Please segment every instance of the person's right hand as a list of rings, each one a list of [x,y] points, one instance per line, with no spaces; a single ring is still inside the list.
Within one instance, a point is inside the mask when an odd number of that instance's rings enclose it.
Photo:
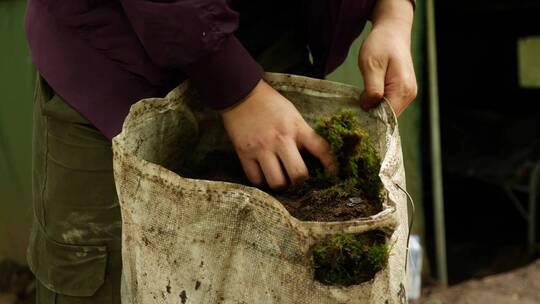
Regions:
[[[253,184],[261,185],[265,180],[270,188],[277,189],[285,187],[288,182],[282,168],[284,168],[292,184],[301,182],[309,177],[308,171],[299,151],[304,148],[319,159],[325,168],[331,172],[336,172],[336,168],[329,144],[312,129],[304,120],[292,103],[280,94],[265,82],[261,80],[249,95],[239,104],[221,113],[225,127],[239,157],[246,175]]]

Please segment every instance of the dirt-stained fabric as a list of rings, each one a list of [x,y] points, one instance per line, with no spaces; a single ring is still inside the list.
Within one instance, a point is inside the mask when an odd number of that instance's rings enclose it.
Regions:
[[[294,219],[274,197],[258,189],[238,184],[185,178],[176,173],[195,159],[212,151],[230,151],[232,147],[222,126],[218,114],[201,106],[196,93],[188,83],[182,84],[163,98],[144,99],[133,106],[124,124],[122,133],[113,139],[115,181],[121,207],[123,235],[123,303],[297,303],[301,304],[324,303],[405,303],[405,259],[408,227],[406,195],[398,187],[405,189],[405,182],[400,139],[395,116],[386,102],[367,113],[358,107],[359,92],[356,88],[332,82],[282,74],[266,74],[265,79],[286,97],[291,100],[310,124],[322,114],[330,115],[344,108],[350,108],[356,111],[363,127],[368,131],[382,160],[380,175],[385,187],[386,195],[383,211],[374,216],[342,222],[306,222]],[[348,287],[326,286],[314,280],[310,248],[327,237],[336,234],[365,232],[374,229],[386,231],[391,249],[388,265],[371,281]]]

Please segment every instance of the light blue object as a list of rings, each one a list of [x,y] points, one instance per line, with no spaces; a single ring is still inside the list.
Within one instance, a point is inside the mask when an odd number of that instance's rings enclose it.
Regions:
[[[420,298],[421,292],[421,282],[422,266],[423,252],[422,247],[420,243],[420,239],[419,235],[411,235],[409,241],[408,255],[407,266],[407,283],[406,292],[409,300],[416,300]]]

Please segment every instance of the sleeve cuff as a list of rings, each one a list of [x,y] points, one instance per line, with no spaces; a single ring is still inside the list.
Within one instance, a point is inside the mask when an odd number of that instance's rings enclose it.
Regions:
[[[199,93],[204,103],[214,109],[221,110],[232,106],[240,101],[252,91],[262,77],[263,69],[252,57],[235,36],[231,35],[224,42],[219,50],[208,55],[195,62],[183,67],[183,69]]]

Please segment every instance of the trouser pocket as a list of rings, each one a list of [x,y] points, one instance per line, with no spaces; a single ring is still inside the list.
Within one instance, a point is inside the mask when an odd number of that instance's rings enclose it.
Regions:
[[[35,253],[29,256],[29,265],[40,284],[48,290],[39,289],[38,304],[44,304],[55,303],[57,297],[55,294],[77,297],[91,297],[95,296],[99,289],[106,289],[101,292],[103,294],[102,299],[107,301],[94,303],[110,303],[112,294],[110,283],[106,287],[104,284],[106,276],[108,253],[106,246],[94,246],[68,245],[59,243],[47,237],[43,231],[35,226],[32,231],[29,250]]]

